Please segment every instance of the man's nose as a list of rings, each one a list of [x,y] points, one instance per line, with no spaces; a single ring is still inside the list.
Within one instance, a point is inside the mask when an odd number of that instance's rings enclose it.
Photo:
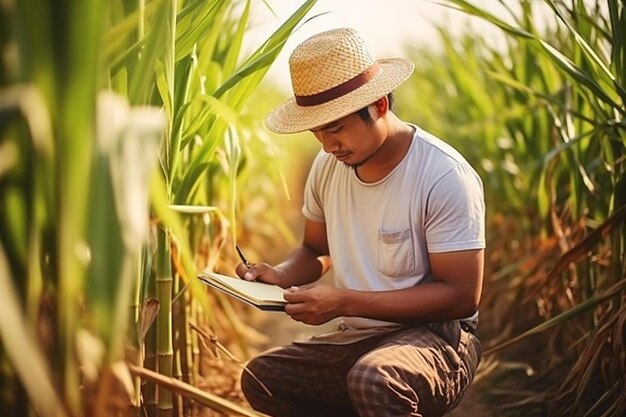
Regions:
[[[322,132],[320,132],[318,136],[318,139],[322,144],[324,152],[329,153],[331,153],[339,149],[339,142],[332,138],[332,136],[326,133]]]

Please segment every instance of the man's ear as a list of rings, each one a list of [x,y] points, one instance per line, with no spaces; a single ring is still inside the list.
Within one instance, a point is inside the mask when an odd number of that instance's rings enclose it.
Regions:
[[[373,104],[374,109],[376,113],[375,114],[376,117],[381,117],[385,115],[389,110],[389,101],[387,96],[383,96],[375,102]]]

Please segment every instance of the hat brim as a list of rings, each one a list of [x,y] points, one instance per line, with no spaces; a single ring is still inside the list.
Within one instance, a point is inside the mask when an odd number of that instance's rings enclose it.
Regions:
[[[328,102],[313,106],[299,106],[293,97],[279,106],[268,115],[265,121],[267,128],[274,132],[284,134],[301,132],[324,125],[355,112],[365,107],[391,92],[408,78],[414,70],[414,65],[412,61],[400,58],[379,59],[380,72],[367,83],[351,92]]]

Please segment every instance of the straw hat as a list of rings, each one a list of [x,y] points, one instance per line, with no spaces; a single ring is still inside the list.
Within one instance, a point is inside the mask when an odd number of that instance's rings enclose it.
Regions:
[[[294,96],[278,107],[266,117],[266,126],[271,130],[278,133],[295,133],[317,127],[341,118],[369,105],[392,91],[410,76],[415,66],[410,60],[396,58],[375,60],[364,41],[356,30],[343,28],[323,32],[306,40],[293,51],[289,61]]]

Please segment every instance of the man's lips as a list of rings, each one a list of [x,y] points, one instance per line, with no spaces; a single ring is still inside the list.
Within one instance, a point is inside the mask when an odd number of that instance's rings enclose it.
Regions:
[[[349,158],[349,157],[351,153],[349,152],[340,152],[338,153],[334,153],[334,155],[339,161],[343,161]]]

